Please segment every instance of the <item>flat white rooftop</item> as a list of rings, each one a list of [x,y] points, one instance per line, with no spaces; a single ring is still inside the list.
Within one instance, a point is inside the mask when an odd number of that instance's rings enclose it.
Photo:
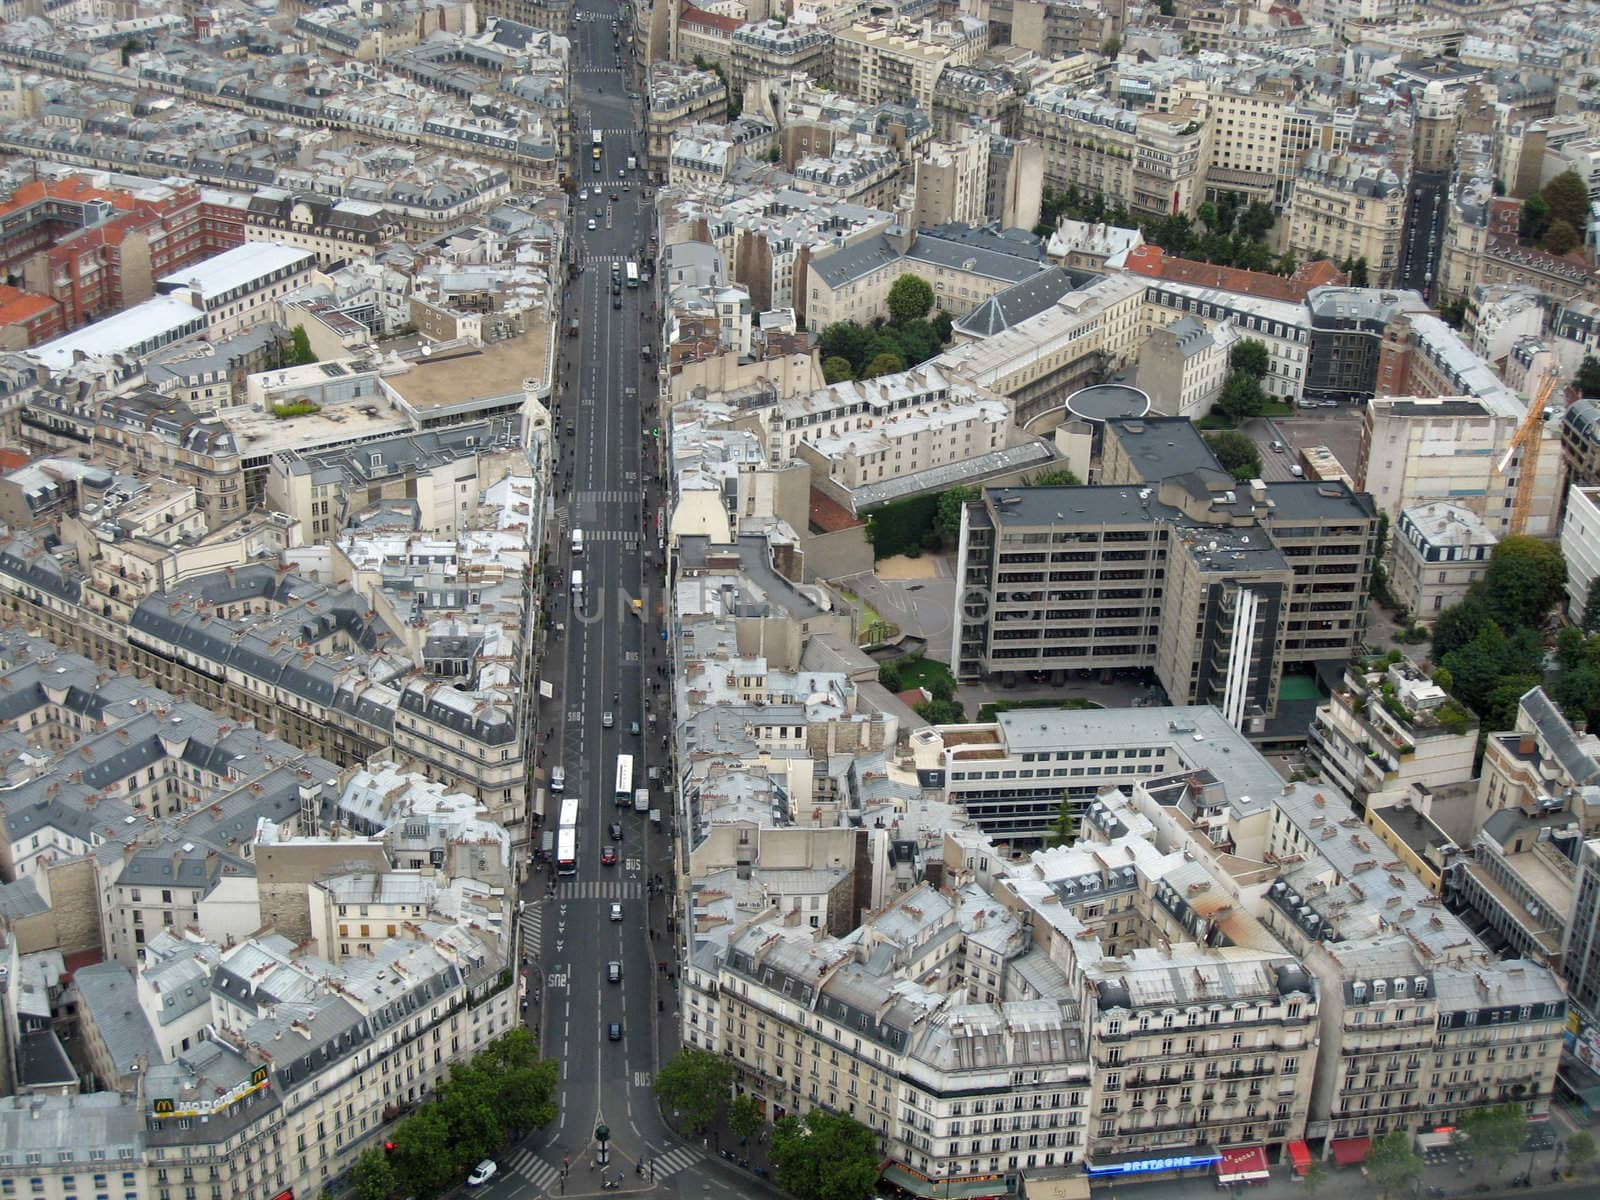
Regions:
[[[272,242],[258,242],[244,244],[190,265],[179,272],[165,276],[157,281],[158,290],[197,288],[203,297],[212,297],[263,278],[282,268],[293,267],[303,262],[314,266],[316,256],[310,251]]]
[[[141,356],[170,343],[203,331],[207,324],[206,314],[181,298],[158,296],[29,350],[27,354],[52,371],[64,370],[71,366],[78,350],[91,357],[107,357],[118,354]]]

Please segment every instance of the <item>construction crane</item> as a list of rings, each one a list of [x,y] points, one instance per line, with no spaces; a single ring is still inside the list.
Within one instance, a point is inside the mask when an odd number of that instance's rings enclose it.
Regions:
[[[1504,457],[1498,467],[1498,473],[1505,475],[1520,451],[1522,455],[1522,463],[1517,476],[1509,533],[1515,535],[1525,531],[1532,504],[1536,473],[1533,458],[1538,452],[1538,441],[1541,436],[1545,408],[1559,381],[1559,368],[1548,366]]]

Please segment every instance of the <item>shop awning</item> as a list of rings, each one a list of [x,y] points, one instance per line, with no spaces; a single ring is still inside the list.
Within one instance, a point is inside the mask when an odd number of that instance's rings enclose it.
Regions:
[[[1303,1176],[1309,1168],[1312,1160],[1309,1149],[1304,1141],[1295,1140],[1287,1143],[1286,1148],[1296,1173]]]
[[[1216,1168],[1218,1183],[1238,1183],[1269,1178],[1264,1146],[1223,1148]]]
[[[1365,1161],[1371,1146],[1371,1139],[1367,1137],[1355,1137],[1357,1138],[1337,1139],[1331,1143],[1332,1155],[1339,1166],[1357,1165]]]

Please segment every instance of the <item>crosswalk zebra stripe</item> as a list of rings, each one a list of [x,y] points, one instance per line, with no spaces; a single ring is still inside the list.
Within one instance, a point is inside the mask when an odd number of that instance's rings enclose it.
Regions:
[[[657,1180],[665,1179],[691,1166],[705,1157],[701,1152],[686,1146],[681,1146],[652,1159],[654,1166],[654,1175]]]
[[[540,954],[542,939],[542,906],[535,904],[523,910],[520,920],[522,949],[526,954],[536,957]]]
[[[536,1189],[544,1189],[553,1184],[560,1174],[560,1168],[544,1161],[528,1150],[521,1150],[513,1157],[509,1165],[511,1170],[529,1180]]]
[[[565,900],[577,899],[620,900],[641,898],[643,889],[641,881],[602,880],[560,884],[557,898]]]

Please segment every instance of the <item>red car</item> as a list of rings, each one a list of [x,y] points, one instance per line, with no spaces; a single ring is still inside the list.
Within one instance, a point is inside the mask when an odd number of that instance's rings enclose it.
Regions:
[[[616,865],[618,856],[614,847],[608,845],[603,848],[601,859],[602,865],[608,866],[612,866]]]

